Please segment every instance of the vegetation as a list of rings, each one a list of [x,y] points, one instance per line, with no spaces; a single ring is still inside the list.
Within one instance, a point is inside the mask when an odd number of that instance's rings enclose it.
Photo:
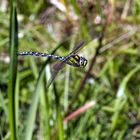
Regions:
[[[89,0],[86,1],[82,0],[53,0],[47,1],[41,0],[37,2],[32,0],[28,1],[16,0],[1,0],[0,3],[0,90],[0,139],[5,140],[32,140],[38,139],[43,140],[47,139],[70,140],[136,140],[140,139],[140,111],[139,107],[140,99],[140,18],[140,4],[139,0],[107,0],[109,1]],[[80,41],[85,41],[84,47],[77,53],[81,56],[84,56],[88,61],[87,67],[83,68],[70,66],[66,64],[59,72],[49,87],[47,87],[47,83],[51,76],[59,61],[41,57],[25,56],[17,56],[17,52],[28,51],[33,51],[57,55],[60,56],[67,56]]]

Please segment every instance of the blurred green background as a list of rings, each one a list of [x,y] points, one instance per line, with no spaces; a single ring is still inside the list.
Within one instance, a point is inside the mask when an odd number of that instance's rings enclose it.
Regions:
[[[47,81],[50,77],[56,63],[56,61],[45,58],[39,58],[31,56],[18,56],[17,77],[15,87],[15,113],[16,128],[15,130],[17,139],[24,140],[44,140],[48,139],[55,140],[118,140],[140,140],[140,134],[140,71],[140,0],[134,0],[86,0],[42,0],[36,1],[32,0],[28,1],[18,0],[17,5],[18,33],[18,51],[36,51],[51,54],[53,50],[57,48],[55,55],[64,56],[68,54],[76,44],[83,40],[86,42],[83,48],[77,53],[83,56],[89,61],[85,68],[76,68],[67,65],[60,71],[51,85],[47,90]],[[8,98],[8,82],[10,73],[9,68],[10,63],[9,30],[11,27],[10,22],[10,4],[8,0],[1,0],[0,3],[0,139],[5,140],[9,140],[12,132],[9,126],[9,121],[11,117],[9,112],[8,103],[11,102]],[[75,112],[78,114],[70,117],[66,122],[67,117]],[[95,103],[90,106],[91,101]],[[79,112],[79,108],[84,110]],[[16,67],[14,68],[16,72]]]

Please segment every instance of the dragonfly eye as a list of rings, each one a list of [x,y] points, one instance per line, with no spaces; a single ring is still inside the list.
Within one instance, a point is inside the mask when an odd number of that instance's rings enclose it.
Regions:
[[[81,67],[85,67],[87,64],[87,60],[83,57],[81,57],[80,62]]]

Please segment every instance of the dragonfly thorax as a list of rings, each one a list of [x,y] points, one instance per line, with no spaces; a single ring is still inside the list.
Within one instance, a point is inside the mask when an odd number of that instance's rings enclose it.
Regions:
[[[70,54],[66,59],[65,63],[66,61],[66,63],[75,67],[85,67],[87,63],[87,60],[83,57],[76,54]]]

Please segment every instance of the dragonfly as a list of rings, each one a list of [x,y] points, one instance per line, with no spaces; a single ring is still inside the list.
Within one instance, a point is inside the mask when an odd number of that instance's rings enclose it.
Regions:
[[[48,82],[47,87],[49,87],[59,71],[60,71],[61,68],[62,70],[63,65],[66,64],[67,64],[74,67],[80,67],[84,68],[87,64],[88,62],[86,58],[82,56],[79,56],[77,53],[82,47],[84,45],[84,41],[81,42],[74,48],[72,52],[71,52],[66,56],[61,56],[53,55],[45,53],[37,52],[30,51],[18,52],[17,55],[27,56],[27,55],[31,56],[40,57],[45,57],[50,58],[55,60],[59,60],[60,62],[56,64],[54,68],[54,72],[53,72],[51,77]]]

